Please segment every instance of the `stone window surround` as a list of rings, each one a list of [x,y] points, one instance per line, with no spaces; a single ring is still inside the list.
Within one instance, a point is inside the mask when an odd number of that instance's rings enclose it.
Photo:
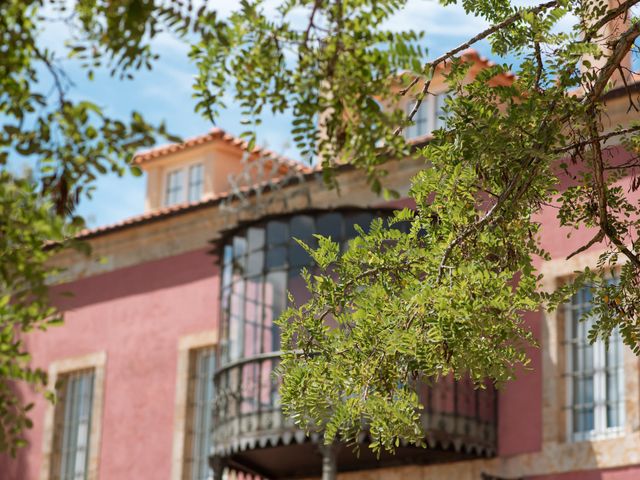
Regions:
[[[573,432],[574,405],[571,393],[571,388],[576,380],[571,365],[572,348],[578,348],[570,343],[571,334],[571,324],[578,318],[573,318],[574,314],[570,303],[571,299],[559,316],[562,318],[561,332],[563,356],[565,367],[564,387],[565,391],[565,410],[564,415],[566,423],[565,428],[567,441],[577,442],[589,440],[596,440],[615,437],[624,435],[625,422],[626,398],[624,388],[619,392],[620,382],[624,385],[624,357],[621,365],[616,367],[615,377],[616,381],[616,390],[622,401],[615,406],[617,414],[621,416],[619,425],[607,426],[607,406],[610,401],[608,388],[606,383],[610,373],[610,366],[606,363],[608,356],[605,350],[605,342],[598,340],[592,347],[591,354],[593,386],[593,400],[594,428],[590,431]],[[627,348],[620,337],[620,342],[616,348],[620,348],[623,356]],[[616,375],[621,375],[620,379]]]
[[[94,386],[92,410],[92,418],[89,445],[89,454],[87,476],[87,480],[97,480],[98,476],[102,418],[104,399],[104,383],[107,353],[103,351],[76,357],[72,357],[53,361],[48,367],[48,389],[54,390],[59,376],[81,370],[94,369]],[[55,405],[48,401],[45,412],[43,438],[43,457],[40,474],[40,480],[49,480],[51,475],[51,466],[53,451],[55,416]]]
[[[600,441],[639,432],[640,428],[640,400],[639,363],[638,359],[628,347],[624,346],[623,359],[625,390],[625,404],[624,409],[625,423],[623,428],[613,432],[596,435],[593,439],[574,440],[568,431],[567,414],[564,408],[567,399],[565,372],[566,347],[563,341],[565,336],[565,312],[562,307],[552,312],[545,312],[543,327],[543,382],[546,387],[543,392],[543,441],[564,443],[571,442],[580,444]],[[588,267],[595,268],[601,251],[581,254],[569,260],[559,259],[546,262],[540,269],[544,277],[543,282],[545,290],[551,291],[564,283],[577,271]]]
[[[188,405],[189,370],[190,364],[191,352],[196,349],[207,347],[213,347],[217,346],[218,340],[218,334],[217,330],[208,330],[180,337],[178,344],[177,370],[176,377],[176,393],[174,415],[174,433],[172,453],[172,457],[171,480],[183,480],[185,462],[185,443],[187,431],[189,410]]]

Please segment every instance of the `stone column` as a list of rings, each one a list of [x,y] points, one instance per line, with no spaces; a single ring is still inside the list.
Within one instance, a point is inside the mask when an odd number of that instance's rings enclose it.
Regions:
[[[322,480],[336,480],[337,476],[337,447],[334,443],[330,445],[320,445],[320,451],[322,455]]]

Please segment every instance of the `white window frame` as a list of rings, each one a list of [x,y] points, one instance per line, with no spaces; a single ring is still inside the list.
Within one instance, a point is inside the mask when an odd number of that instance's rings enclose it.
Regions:
[[[606,357],[607,353],[605,343],[602,339],[598,339],[593,345],[593,382],[594,426],[593,430],[582,432],[573,432],[574,403],[573,392],[574,382],[573,351],[574,347],[572,329],[574,318],[571,300],[564,305],[564,313],[565,323],[564,327],[566,392],[566,423],[567,441],[574,442],[597,440],[615,437],[624,434],[625,417],[624,386],[624,357],[620,366],[620,374],[618,378],[618,389],[623,388],[617,392],[620,399],[618,406],[620,418],[620,426],[607,427],[607,374]],[[618,348],[623,348],[622,342]]]
[[[169,207],[186,203],[194,203],[200,201],[204,194],[206,178],[205,166],[203,162],[197,161],[198,162],[193,162],[173,168],[167,169],[164,174],[163,189],[163,207]],[[179,200],[173,203],[169,203],[168,189],[170,175],[177,172],[182,172],[182,193]],[[198,166],[202,167],[202,190],[198,199],[194,200],[190,200],[190,177],[191,169]]]

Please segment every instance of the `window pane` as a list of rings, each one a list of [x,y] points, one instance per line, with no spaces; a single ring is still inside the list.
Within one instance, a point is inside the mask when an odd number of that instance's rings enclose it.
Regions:
[[[570,407],[573,417],[573,432],[578,433],[601,432],[608,428],[621,425],[623,421],[623,394],[621,350],[621,341],[617,332],[611,336],[608,351],[600,340],[591,346],[588,339],[588,333],[597,319],[583,316],[591,310],[592,292],[591,287],[587,286],[575,293],[567,307],[570,339],[567,345],[571,368],[568,378],[572,383],[572,403]]]
[[[248,279],[246,283],[246,289],[244,335],[244,357],[250,357],[259,353],[262,318],[263,314],[262,309],[263,304],[262,295],[263,286],[262,277],[259,276]]]
[[[277,272],[271,272],[266,276],[265,291],[265,304],[263,328],[263,342],[262,351],[266,353],[280,350],[280,336],[279,327],[275,324],[275,320],[279,317],[284,310],[286,305],[287,281],[287,275],[286,271],[279,271]]]
[[[290,224],[290,228],[291,230],[290,235],[292,242],[294,238],[307,242],[313,239],[314,225],[313,218],[309,216],[305,215],[297,215],[292,218]]]
[[[213,402],[214,392],[213,377],[215,370],[215,352],[212,346],[191,351],[191,373],[189,385],[190,399],[190,426],[186,445],[190,447],[190,453],[187,457],[187,466],[188,478],[192,480],[208,480],[213,476],[208,464],[208,457],[210,453],[211,445]]]
[[[413,125],[408,126],[405,130],[405,138],[410,139],[426,135],[431,133],[433,129],[432,115],[433,109],[433,95],[429,95],[424,98],[413,118]],[[412,111],[416,102],[411,102],[407,105],[406,114],[409,115]]]
[[[445,101],[448,96],[445,93],[441,94],[435,95],[434,99],[436,107],[435,118],[435,129],[443,128],[445,126],[447,114],[444,110],[445,105]]]
[[[287,248],[280,246],[281,247],[270,248],[267,253],[266,266],[267,269],[271,270],[285,267],[287,263]]]
[[[204,170],[202,164],[197,164],[189,167],[189,175],[188,198],[189,202],[197,202],[202,198],[204,182]]]
[[[247,270],[246,275],[251,276],[257,275],[263,272],[264,262],[264,250],[258,250],[250,253],[248,257]]]
[[[291,243],[288,250],[289,262],[290,266],[296,270],[296,271],[300,270],[304,266],[313,264],[312,258],[302,246],[296,243]],[[310,245],[312,248],[314,246]]]
[[[245,255],[247,248],[247,242],[245,237],[238,235],[233,238],[233,253],[234,259]]]
[[[612,427],[617,427],[622,426],[621,416],[621,406],[617,403],[612,404],[607,404],[607,427],[611,428]]]
[[[267,240],[270,245],[286,243],[288,240],[288,226],[286,222],[282,221],[272,220],[267,223]]]
[[[58,391],[59,403],[56,413],[56,433],[54,437],[52,471],[52,478],[62,480],[82,480],[88,478],[88,466],[93,399],[94,379],[94,370],[87,370],[64,375],[61,379],[64,386]]]
[[[319,216],[317,220],[317,233],[326,237],[331,237],[332,240],[338,242],[343,239],[342,223],[342,215],[334,212],[322,215]]]
[[[178,204],[184,201],[183,190],[183,170],[176,170],[168,173],[166,181],[165,204],[167,206]]]
[[[249,251],[253,251],[264,248],[265,240],[265,231],[263,227],[252,227],[248,229],[248,245]]]
[[[348,216],[346,220],[346,230],[345,234],[347,239],[351,239],[357,236],[358,234],[355,228],[355,224],[362,228],[364,232],[368,232],[372,221],[373,217],[370,213],[366,212],[360,212]]]

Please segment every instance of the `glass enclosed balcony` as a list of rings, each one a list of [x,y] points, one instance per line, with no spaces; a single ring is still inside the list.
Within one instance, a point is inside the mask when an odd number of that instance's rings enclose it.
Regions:
[[[315,476],[321,474],[322,462],[318,438],[308,438],[281,414],[278,396],[278,386],[272,375],[280,357],[279,329],[274,322],[287,306],[287,292],[291,293],[297,302],[303,302],[309,295],[299,272],[303,266],[313,270],[311,258],[297,243],[295,237],[313,245],[315,232],[345,244],[356,235],[355,225],[367,228],[374,217],[385,212],[353,209],[337,211],[315,211],[271,218],[238,228],[225,237],[222,247],[221,325],[218,369],[214,377],[215,391],[212,465],[219,471],[221,467],[271,479]],[[493,455],[495,448],[496,395],[492,389],[476,390],[470,382],[460,382],[444,379],[433,385],[420,385],[419,392],[424,407],[423,423],[430,448],[400,447],[395,456],[387,455],[375,458],[364,445],[358,458],[350,448],[337,448],[336,455],[338,471],[372,468],[389,465],[440,462]]]

